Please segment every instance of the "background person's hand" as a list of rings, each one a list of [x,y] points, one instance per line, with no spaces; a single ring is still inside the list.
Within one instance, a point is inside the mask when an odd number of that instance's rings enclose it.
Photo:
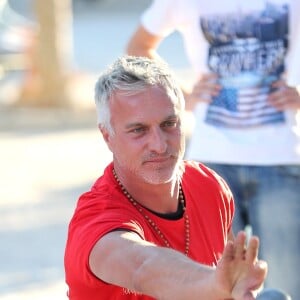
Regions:
[[[195,106],[198,102],[201,102],[210,103],[214,97],[215,97],[219,94],[222,87],[221,86],[218,82],[218,77],[219,76],[214,73],[207,73],[202,75],[199,79],[194,85],[191,91],[186,97],[186,101],[187,109],[189,110],[193,110]]]
[[[297,88],[288,86],[285,80],[280,80],[273,83],[272,87],[276,89],[276,90],[269,95],[268,99],[269,103],[273,106],[279,111],[283,111],[289,109],[300,109],[300,96],[299,92]]]

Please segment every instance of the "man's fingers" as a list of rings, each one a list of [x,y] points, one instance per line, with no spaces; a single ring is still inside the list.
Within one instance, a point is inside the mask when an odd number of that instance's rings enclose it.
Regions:
[[[202,74],[199,80],[200,81],[217,81],[219,77],[216,73],[205,73],[203,74]]]
[[[234,243],[232,241],[228,241],[223,252],[222,256],[222,260],[225,261],[232,261],[234,258]]]
[[[259,239],[257,237],[253,236],[252,236],[249,241],[246,253],[246,259],[249,264],[253,264],[254,263],[257,261],[258,253],[259,243]]]
[[[251,236],[249,240],[248,245],[246,245],[246,238],[247,240],[246,234],[244,231],[240,231],[237,235],[234,242],[229,241],[226,246],[223,255],[224,256],[229,259],[241,259],[245,260],[249,264],[256,264],[258,260],[259,239],[255,236]]]
[[[237,235],[235,243],[235,256],[239,259],[245,259],[246,247],[245,248],[246,242],[246,236],[245,232],[242,231],[237,234]]]
[[[282,79],[281,79],[279,80],[278,80],[272,83],[272,87],[275,88],[284,88],[288,87],[286,80]]]

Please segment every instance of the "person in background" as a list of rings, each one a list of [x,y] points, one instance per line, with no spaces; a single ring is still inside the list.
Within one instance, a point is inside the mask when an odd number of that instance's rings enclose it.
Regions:
[[[235,238],[231,228],[234,209],[233,197],[224,180],[213,171],[200,163],[183,160],[185,148],[185,138],[182,120],[185,102],[179,85],[174,78],[167,65],[155,60],[139,57],[125,56],[120,58],[97,80],[95,96],[99,128],[108,147],[113,154],[113,161],[109,164],[90,190],[81,196],[69,226],[65,255],[66,281],[69,287],[68,298],[77,300],[110,299],[155,299],[184,300],[203,299],[218,300],[223,299],[252,300],[262,285],[267,271],[266,262],[258,260],[259,239],[253,235],[246,244],[246,234],[242,230]]]
[[[296,87],[300,82],[299,43],[299,18],[296,12],[300,10],[300,2],[296,0],[247,1],[189,0],[154,0],[141,16],[141,22],[129,41],[126,52],[131,55],[137,55],[164,59],[158,55],[159,45],[167,36],[176,31],[180,33],[192,69],[196,79],[192,89],[185,91],[186,107],[194,112],[195,125],[187,147],[185,158],[200,161],[213,169],[224,178],[232,190],[236,203],[236,211],[233,229],[237,231],[247,226],[261,239],[261,256],[269,263],[269,269],[266,286],[282,288],[297,299],[300,283],[300,258],[298,251],[300,239],[300,95]]]
[[[268,289],[265,289],[258,295],[256,299],[259,300],[291,300],[291,296],[286,293],[285,292],[281,290],[275,289],[269,288],[271,289],[266,288]]]

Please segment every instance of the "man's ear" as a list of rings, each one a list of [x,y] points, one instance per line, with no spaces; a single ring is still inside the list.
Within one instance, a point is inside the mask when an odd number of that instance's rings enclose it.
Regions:
[[[100,125],[98,125],[98,127],[103,137],[103,138],[107,145],[110,150],[111,150],[111,142],[110,140],[111,136],[108,130],[102,126]]]
[[[98,127],[103,137],[103,138],[107,144],[109,141],[109,135],[108,131],[103,127],[104,126],[98,125]]]

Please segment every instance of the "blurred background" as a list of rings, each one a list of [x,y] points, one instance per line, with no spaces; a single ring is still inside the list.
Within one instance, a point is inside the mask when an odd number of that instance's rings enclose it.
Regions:
[[[79,195],[88,189],[96,178],[101,174],[104,167],[111,159],[110,154],[103,142],[96,126],[96,117],[93,100],[94,85],[97,77],[102,70],[124,52],[127,41],[138,23],[140,14],[152,0],[0,0],[0,211],[0,296],[1,300],[22,299],[67,299],[64,280],[63,257],[68,223],[72,214]],[[178,36],[174,34],[164,41],[159,52],[184,79],[189,75],[188,65]]]

